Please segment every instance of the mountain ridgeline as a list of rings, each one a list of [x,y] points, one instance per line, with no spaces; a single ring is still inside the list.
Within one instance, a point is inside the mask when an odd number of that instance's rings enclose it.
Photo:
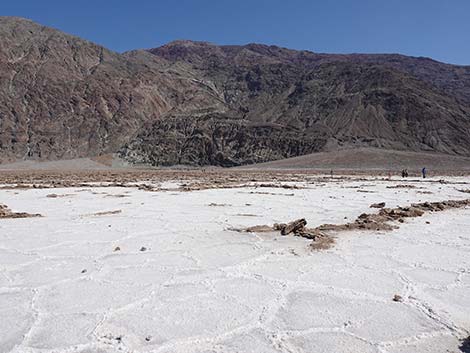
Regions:
[[[166,166],[179,164],[233,166],[264,162],[298,156],[316,152],[368,147],[390,150],[437,152],[460,156],[470,156],[470,67],[445,64],[429,59],[394,55],[329,55],[256,44],[241,46],[219,46],[204,42],[176,41],[155,49],[135,51],[119,54],[92,43],[24,19],[2,17],[0,24],[0,161],[27,159],[50,160],[116,154],[130,163]]]

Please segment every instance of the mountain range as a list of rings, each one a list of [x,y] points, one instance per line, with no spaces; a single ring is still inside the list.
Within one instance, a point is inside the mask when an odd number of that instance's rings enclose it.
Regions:
[[[0,162],[25,159],[50,160],[90,157],[113,154],[132,164],[145,164],[157,166],[183,165],[204,165],[233,166],[265,162],[320,152],[369,147],[377,149],[440,153],[470,157],[470,66],[456,66],[428,59],[392,54],[322,54],[257,44],[222,46],[204,42],[176,41],[154,49],[117,53],[90,42],[22,18],[0,17]]]

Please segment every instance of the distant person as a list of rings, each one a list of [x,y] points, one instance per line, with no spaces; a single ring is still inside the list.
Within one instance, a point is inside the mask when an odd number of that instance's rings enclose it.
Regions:
[[[425,178],[426,178],[427,172],[427,171],[426,167],[423,167],[422,170],[422,177]]]
[[[402,171],[402,178],[405,178],[406,176],[406,171],[404,168]]]
[[[405,178],[408,178],[409,174],[408,170],[406,168],[405,170]]]

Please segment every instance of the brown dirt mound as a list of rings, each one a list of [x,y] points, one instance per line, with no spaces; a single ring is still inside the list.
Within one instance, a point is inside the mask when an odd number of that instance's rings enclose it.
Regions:
[[[370,208],[384,208],[386,204],[385,202],[380,202],[382,203],[375,203],[370,205]]]
[[[426,212],[436,212],[454,208],[462,208],[470,205],[470,199],[464,200],[451,200],[439,202],[428,202],[413,204],[407,207],[387,208],[383,208],[376,214],[369,214],[365,213],[360,215],[354,222],[339,225],[331,224],[325,224],[315,228],[321,231],[336,231],[355,230],[359,229],[364,230],[384,230],[388,231],[398,228],[396,224],[391,224],[391,222],[396,221],[403,223],[405,218],[421,217]]]
[[[23,212],[14,212],[9,209],[6,205],[0,204],[0,218],[25,218],[38,217],[42,217],[42,215],[40,214],[31,214]]]
[[[264,225],[255,226],[243,229],[230,229],[236,231],[256,233],[281,231],[281,235],[286,235],[291,234],[313,240],[311,247],[316,250],[327,249],[334,245],[334,239],[331,234],[342,231],[359,230],[390,231],[399,227],[392,222],[403,223],[405,218],[421,217],[425,212],[437,212],[449,209],[462,208],[470,205],[470,199],[463,200],[450,200],[438,202],[427,202],[415,204],[406,207],[388,208],[381,208],[379,212],[373,214],[363,213],[353,222],[342,224],[324,224],[314,228],[306,228],[307,222],[304,218],[296,220],[286,224],[282,223],[277,223],[272,226]]]
[[[301,219],[295,220],[287,224],[283,223],[277,223],[272,226],[266,225],[259,225],[242,229],[238,229],[232,228],[230,230],[241,232],[257,233],[272,232],[280,231],[281,235],[285,236],[291,234],[295,236],[303,237],[309,239],[314,240],[316,250],[317,249],[325,249],[330,247],[334,244],[334,240],[318,229],[317,228],[313,229],[306,227],[307,221],[303,218]]]

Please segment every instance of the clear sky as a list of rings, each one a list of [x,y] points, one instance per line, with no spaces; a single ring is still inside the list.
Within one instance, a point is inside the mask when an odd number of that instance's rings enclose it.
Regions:
[[[470,0],[192,0],[0,0],[0,15],[25,17],[79,36],[120,52],[133,49],[155,47],[176,39],[202,40],[222,44],[244,44],[253,42],[278,45],[289,48],[331,53],[399,53],[417,56],[425,56],[449,63],[470,65]]]

